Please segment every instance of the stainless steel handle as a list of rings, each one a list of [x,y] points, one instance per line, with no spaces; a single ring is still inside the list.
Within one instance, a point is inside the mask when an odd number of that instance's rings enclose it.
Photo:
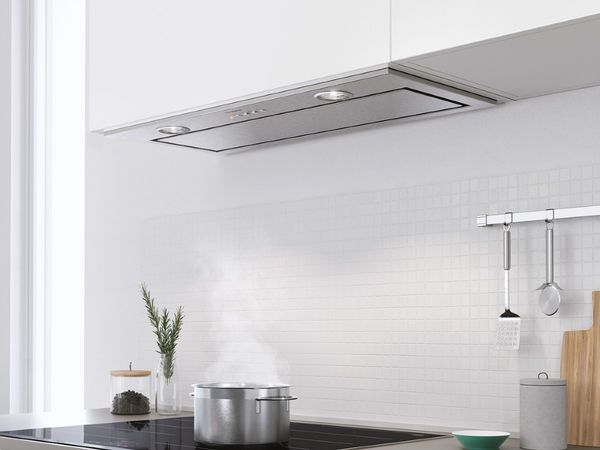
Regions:
[[[504,289],[505,311],[510,311],[510,285],[509,272],[511,268],[511,230],[510,232],[511,224],[506,222],[503,228],[503,255],[504,277]]]
[[[195,397],[195,395],[192,391],[192,393],[187,394],[191,397]]]
[[[504,270],[506,271],[511,269],[511,238],[510,225],[505,225],[503,233],[503,240]]]
[[[552,222],[547,222],[546,239],[546,280],[547,284],[552,284],[554,281],[554,248],[553,229],[551,226]]]
[[[286,411],[289,411],[289,401],[298,399],[298,397],[292,396],[271,396],[269,397],[262,397],[256,398],[256,413],[260,415],[261,409],[261,402],[265,401],[270,402],[285,402],[286,406]]]

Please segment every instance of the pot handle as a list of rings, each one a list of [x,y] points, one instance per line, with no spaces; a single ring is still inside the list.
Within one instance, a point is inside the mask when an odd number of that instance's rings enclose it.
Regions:
[[[262,397],[256,398],[256,412],[258,415],[261,411],[261,403],[259,403],[263,401],[274,402],[286,402],[286,411],[289,411],[289,401],[298,399],[298,397],[292,396],[271,396],[269,397]]]
[[[192,392],[188,394],[190,398],[191,397],[195,397],[195,394]]]
[[[256,398],[256,401],[284,401],[297,400],[298,398],[299,397],[291,396],[271,396],[269,397],[262,397]]]

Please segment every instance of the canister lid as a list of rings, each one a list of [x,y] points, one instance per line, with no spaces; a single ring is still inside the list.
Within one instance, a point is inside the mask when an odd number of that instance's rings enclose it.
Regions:
[[[151,375],[151,371],[147,370],[114,370],[110,372],[111,376],[116,377],[144,377],[149,376]]]
[[[525,378],[520,380],[520,385],[533,386],[566,386],[566,380],[563,379],[553,378],[551,380],[546,372],[541,372],[538,374],[538,378]]]

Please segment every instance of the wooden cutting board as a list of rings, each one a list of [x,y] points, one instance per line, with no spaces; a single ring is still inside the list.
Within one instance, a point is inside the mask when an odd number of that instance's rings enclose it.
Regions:
[[[561,378],[567,379],[568,407],[568,444],[575,445],[600,447],[600,292],[595,291],[592,296],[593,308],[593,324],[591,329],[579,331],[568,331],[564,333],[563,339],[561,361]]]

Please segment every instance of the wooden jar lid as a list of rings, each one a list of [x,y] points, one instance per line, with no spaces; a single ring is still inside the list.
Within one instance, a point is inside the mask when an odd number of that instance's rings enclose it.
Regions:
[[[110,372],[111,376],[118,377],[142,377],[149,376],[151,375],[151,371],[147,370],[114,370]]]

